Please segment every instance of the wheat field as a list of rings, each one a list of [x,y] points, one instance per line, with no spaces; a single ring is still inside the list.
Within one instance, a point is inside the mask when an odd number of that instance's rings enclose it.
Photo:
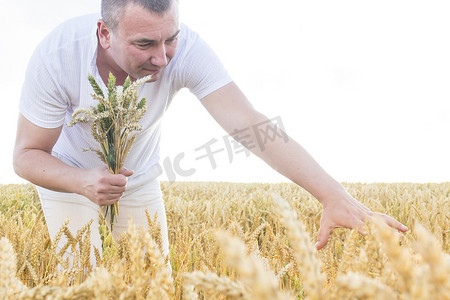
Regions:
[[[0,298],[5,299],[426,299],[450,299],[450,183],[428,184],[399,183],[395,184],[343,184],[352,195],[373,210],[389,214],[411,229],[402,237],[375,220],[367,224],[366,237],[347,229],[338,229],[333,232],[326,247],[317,252],[313,246],[319,227],[321,207],[308,193],[293,184],[259,184],[176,182],[161,182],[167,213],[171,257],[163,257],[160,251],[161,241],[156,220],[148,217],[148,228],[131,226],[120,240],[114,241],[105,223],[100,226],[104,249],[95,249],[96,268],[91,265],[90,223],[73,234],[63,225],[54,242],[50,240],[35,189],[30,185],[0,185]],[[68,239],[64,249],[57,250],[56,244],[63,235]],[[170,263],[172,271],[166,266]]]

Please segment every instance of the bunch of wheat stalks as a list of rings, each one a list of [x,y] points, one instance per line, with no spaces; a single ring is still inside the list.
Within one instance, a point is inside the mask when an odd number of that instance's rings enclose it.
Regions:
[[[53,242],[49,239],[36,193],[30,185],[0,186],[0,296],[6,299],[43,299],[47,297],[59,299],[282,299],[450,299],[450,248],[448,239],[450,230],[450,183],[434,184],[346,184],[347,189],[365,204],[375,210],[386,212],[410,227],[410,231],[400,240],[399,235],[375,220],[368,225],[366,237],[345,229],[335,230],[325,248],[317,252],[313,246],[320,219],[320,204],[301,189],[291,184],[162,183],[169,229],[170,257],[168,261],[161,254],[161,239],[157,220],[148,215],[148,228],[137,228],[131,223],[128,231],[117,241],[113,241],[104,220],[100,227],[104,248],[94,250],[96,268],[92,267],[88,223],[76,233],[69,232],[65,223]],[[56,244],[64,236],[67,242],[64,248],[57,250]]]
[[[91,74],[87,77],[94,91],[92,97],[100,103],[95,107],[77,109],[72,115],[72,119],[67,125],[71,127],[78,123],[89,123],[91,127],[91,133],[93,138],[99,145],[101,149],[84,149],[93,151],[97,154],[101,161],[105,163],[109,171],[114,174],[119,174],[122,169],[128,154],[136,138],[135,131],[140,131],[143,127],[139,124],[139,120],[143,117],[147,110],[146,101],[145,97],[139,100],[138,95],[138,87],[142,84],[151,79],[152,75],[144,77],[132,82],[128,75],[123,86],[116,86],[116,77],[111,73],[109,73],[108,84],[108,93],[107,98]],[[115,215],[119,215],[118,205],[118,201],[112,205],[106,207],[105,216],[110,212],[110,225],[113,229]]]

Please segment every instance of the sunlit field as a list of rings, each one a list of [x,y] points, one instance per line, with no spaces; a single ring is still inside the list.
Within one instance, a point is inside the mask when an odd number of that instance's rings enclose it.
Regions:
[[[148,228],[131,228],[115,242],[105,224],[100,227],[103,240],[103,249],[94,249],[96,267],[92,267],[88,224],[77,232],[71,232],[63,225],[54,241],[50,240],[36,192],[31,185],[0,185],[0,298],[6,299],[234,299],[450,299],[450,182],[437,184],[343,184],[351,194],[373,210],[387,213],[411,228],[403,237],[374,220],[368,223],[365,236],[347,229],[338,229],[334,231],[326,247],[319,251],[314,249],[321,213],[321,205],[306,192],[293,184],[263,184],[162,182],[162,186],[167,213],[171,257],[163,257],[160,251],[161,240],[156,220],[148,216]],[[62,236],[69,242],[59,251],[55,245]]]

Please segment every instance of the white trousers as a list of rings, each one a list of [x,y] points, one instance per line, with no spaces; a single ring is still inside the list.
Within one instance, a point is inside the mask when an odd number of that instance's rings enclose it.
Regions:
[[[101,252],[102,244],[99,232],[99,214],[101,207],[83,196],[71,193],[61,193],[37,187],[45,218],[52,241],[68,217],[70,220],[68,228],[74,237],[78,231],[92,219],[91,232],[91,245],[96,247]],[[132,188],[127,190],[119,202],[119,215],[116,216],[112,233],[117,241],[120,237],[120,233],[127,230],[130,217],[133,219],[136,226],[142,225],[147,229],[147,220],[145,211],[148,210],[152,218],[152,220],[157,212],[158,220],[161,226],[162,246],[162,251],[164,256],[169,255],[169,247],[166,216],[159,180],[155,179],[148,181],[142,178],[143,184],[134,184]],[[67,238],[63,235],[57,247],[59,251],[67,242]],[[91,247],[91,262],[94,267],[96,263],[93,247]],[[106,221],[109,225],[109,215]]]

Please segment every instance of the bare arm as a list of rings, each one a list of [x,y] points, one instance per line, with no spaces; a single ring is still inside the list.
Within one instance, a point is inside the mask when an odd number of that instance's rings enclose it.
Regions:
[[[304,148],[291,138],[286,143],[283,139],[279,138],[266,143],[263,150],[259,147],[254,147],[250,150],[280,173],[307,190],[320,201],[325,199],[330,193],[339,192],[343,190],[342,186],[328,175],[307,152]],[[268,118],[254,109],[244,95],[234,83],[232,83],[205,97],[202,101],[202,103],[220,125],[229,133],[240,129],[247,128],[262,122],[268,121]],[[252,133],[253,145],[258,145],[253,131],[249,131]]]
[[[259,146],[249,149],[280,173],[307,190],[323,205],[323,210],[317,245],[318,250],[325,245],[332,229],[339,227],[355,228],[361,231],[366,218],[375,214],[381,215],[387,224],[396,229],[403,231],[408,230],[402,224],[387,215],[375,213],[350,196],[343,187],[320,167],[320,166],[303,147],[290,137],[287,142],[283,139],[279,138],[266,143],[263,151]],[[235,130],[240,130],[251,127],[256,124],[268,121],[267,117],[255,110],[240,90],[234,83],[230,83],[202,99],[202,103],[219,124],[230,134]],[[258,145],[254,132],[251,131],[252,135],[253,145]]]
[[[132,175],[132,171],[127,171],[123,174],[114,175],[109,173],[106,169],[101,167],[90,170],[82,169],[70,166],[51,155],[52,149],[61,133],[62,127],[51,129],[42,128],[35,125],[20,114],[18,122],[16,141],[14,151],[13,163],[16,173],[23,178],[35,184],[51,190],[62,192],[75,193],[83,195],[87,197],[92,201],[101,205],[109,205],[119,200],[126,188],[126,176]]]

